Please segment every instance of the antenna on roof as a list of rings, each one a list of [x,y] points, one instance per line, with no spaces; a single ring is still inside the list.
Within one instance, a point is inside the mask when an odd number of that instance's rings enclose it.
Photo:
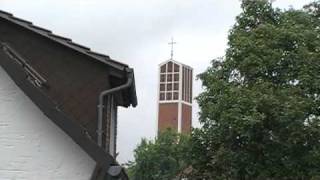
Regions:
[[[167,44],[171,45],[171,56],[170,60],[173,60],[173,45],[177,43],[175,42],[174,41],[172,36],[171,40],[172,41]]]

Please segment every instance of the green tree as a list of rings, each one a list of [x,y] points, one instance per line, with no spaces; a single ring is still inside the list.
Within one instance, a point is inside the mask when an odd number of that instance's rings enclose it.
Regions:
[[[185,135],[179,134],[172,130],[162,132],[154,141],[149,141],[143,138],[141,142],[137,147],[134,153],[135,161],[128,164],[128,172],[130,179],[135,180],[167,180],[175,178],[184,168],[186,168],[188,163],[185,161],[188,159],[187,155],[191,148],[189,146],[189,136]]]
[[[236,18],[236,23],[230,32],[228,39],[228,47],[224,58],[213,60],[212,66],[199,76],[203,83],[204,91],[197,98],[201,110],[200,115],[200,121],[203,127],[194,131],[192,136],[193,148],[193,159],[194,177],[213,179],[305,179],[315,178],[320,175],[320,37],[320,1],[316,1],[299,10],[290,9],[285,11],[273,8],[271,3],[266,0],[244,0],[241,5],[243,12]]]

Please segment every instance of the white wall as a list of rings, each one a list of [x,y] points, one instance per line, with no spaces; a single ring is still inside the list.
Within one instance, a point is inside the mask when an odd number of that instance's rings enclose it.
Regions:
[[[47,118],[15,84],[0,66],[0,180],[88,180],[93,171],[95,163],[88,155],[61,130]]]

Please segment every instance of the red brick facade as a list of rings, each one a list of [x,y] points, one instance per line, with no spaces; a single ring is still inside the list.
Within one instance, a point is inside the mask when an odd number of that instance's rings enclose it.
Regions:
[[[182,125],[181,132],[184,133],[189,133],[191,132],[192,122],[192,106],[184,104],[182,104]]]
[[[161,131],[168,129],[166,128],[177,129],[178,127],[178,103],[167,103],[165,104],[160,104],[159,106],[158,123],[158,130]]]

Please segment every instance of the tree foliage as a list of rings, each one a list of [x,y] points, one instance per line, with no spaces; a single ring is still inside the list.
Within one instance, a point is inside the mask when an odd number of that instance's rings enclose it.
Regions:
[[[186,168],[189,163],[186,162],[188,158],[187,155],[190,150],[189,144],[189,136],[185,135],[179,134],[172,130],[168,130],[160,134],[154,141],[150,141],[143,139],[136,149],[134,154],[135,162],[129,163],[128,172],[130,179],[135,180],[165,180],[172,179],[178,176],[178,174]]]
[[[205,91],[197,97],[200,108],[200,121],[204,127],[195,131],[193,137],[194,147],[198,153],[199,161],[194,161],[193,167],[197,170],[195,176],[211,179],[219,179],[285,178],[290,179],[315,177],[320,175],[320,34],[319,1],[306,6],[301,10],[290,9],[286,11],[274,9],[268,1],[264,0],[255,1],[247,0],[242,3],[243,12],[237,17],[237,22],[231,30],[229,36],[229,46],[223,59],[217,59],[212,62],[212,66],[199,76],[203,83]]]

